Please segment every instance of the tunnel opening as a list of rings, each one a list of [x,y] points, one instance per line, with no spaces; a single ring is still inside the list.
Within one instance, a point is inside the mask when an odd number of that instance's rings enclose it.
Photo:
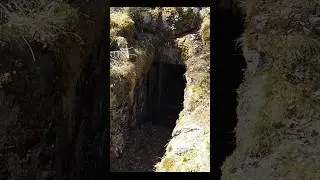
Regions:
[[[236,136],[234,130],[238,121],[236,109],[238,104],[237,99],[237,89],[242,82],[244,77],[244,70],[246,67],[246,63],[242,53],[241,47],[239,47],[237,41],[242,35],[244,28],[244,16],[240,9],[235,9],[231,1],[224,1],[217,10],[217,14],[215,18],[215,41],[216,45],[214,54],[216,58],[213,62],[214,72],[213,76],[215,80],[214,89],[215,95],[213,112],[215,132],[214,134],[215,138],[214,153],[215,151],[214,162],[214,172],[216,179],[221,179],[221,167],[228,156],[230,156],[236,147]]]
[[[155,62],[151,67],[148,77],[148,107],[151,107],[147,113],[146,121],[151,121],[155,125],[159,125],[166,126],[173,129],[175,125],[175,121],[179,118],[179,113],[183,108],[184,91],[186,83],[184,75],[186,69],[184,65],[168,64]]]
[[[185,65],[169,64],[156,61],[160,58],[156,57],[147,74],[143,77],[140,85],[135,93],[135,104],[133,109],[140,109],[134,114],[135,123],[130,127],[129,138],[122,154],[116,161],[111,163],[111,171],[116,172],[154,172],[154,165],[159,162],[165,151],[166,145],[169,141],[173,130],[179,117],[179,113],[183,110],[184,91],[186,84],[186,80],[184,74],[186,71]]]

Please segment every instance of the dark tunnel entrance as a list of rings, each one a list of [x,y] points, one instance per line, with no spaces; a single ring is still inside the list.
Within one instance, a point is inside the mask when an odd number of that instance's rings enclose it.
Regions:
[[[239,38],[243,32],[243,16],[240,10],[231,10],[231,2],[229,8],[221,7],[217,9],[217,14],[214,19],[215,25],[215,42],[213,68],[214,86],[214,99],[213,108],[214,130],[214,150],[215,154],[214,159],[214,169],[215,179],[221,179],[221,167],[226,158],[232,154],[236,146],[236,139],[234,130],[238,120],[236,110],[238,104],[237,99],[237,89],[241,83],[244,77],[244,73],[243,71],[246,67],[245,59],[242,54],[241,48],[236,46],[235,40]]]
[[[163,125],[173,129],[175,125],[175,121],[179,118],[179,112],[182,110],[183,106],[184,90],[186,85],[186,81],[184,77],[186,70],[185,66],[181,65],[170,64],[154,63],[151,68],[149,73],[148,86],[148,107],[151,107],[147,113],[148,114],[147,119],[156,125]]]
[[[143,103],[145,99],[147,104],[141,106],[146,113],[146,116],[140,120],[137,120],[137,124],[131,127],[129,137],[121,157],[115,161],[111,163],[111,171],[116,172],[154,172],[154,165],[160,161],[165,152],[165,148],[171,137],[171,134],[178,118],[179,118],[179,113],[183,108],[184,91],[186,84],[184,74],[186,70],[185,66],[181,65],[167,64],[155,62],[151,66],[146,78],[145,76],[146,83],[140,86],[146,87],[146,93],[142,95],[144,100],[137,103]]]

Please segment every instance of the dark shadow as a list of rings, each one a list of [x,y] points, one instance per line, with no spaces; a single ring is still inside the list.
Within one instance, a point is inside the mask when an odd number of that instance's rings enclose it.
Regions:
[[[149,97],[150,103],[149,107],[152,107],[148,113],[149,115],[147,118],[152,121],[153,124],[166,126],[173,129],[176,121],[179,117],[179,113],[183,108],[184,90],[186,85],[186,81],[184,75],[186,69],[184,65],[165,64],[159,63],[154,63],[151,70],[155,72],[149,72],[154,74],[153,78],[149,78]]]
[[[214,129],[214,139],[215,139],[213,151],[214,151],[214,171],[215,179],[220,179],[221,175],[221,167],[224,161],[234,150],[236,146],[236,140],[234,130],[238,121],[236,110],[238,102],[237,101],[237,91],[236,91],[243,79],[243,70],[246,66],[246,64],[240,48],[236,48],[235,40],[240,37],[243,32],[243,23],[242,14],[239,12],[235,12],[230,9],[220,9],[217,10],[217,14],[214,20],[215,25],[214,28],[215,33],[214,40],[216,45],[214,49],[213,69],[214,87],[213,91],[214,95],[213,111]]]

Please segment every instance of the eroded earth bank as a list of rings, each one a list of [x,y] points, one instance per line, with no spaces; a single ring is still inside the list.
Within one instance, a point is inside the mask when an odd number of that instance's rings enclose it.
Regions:
[[[107,80],[104,63],[105,62],[106,16],[105,11],[106,5],[104,0],[83,1],[79,0],[36,0],[32,1],[16,0],[14,1],[2,1],[0,5],[0,93],[0,179],[91,179],[97,179],[105,176],[106,159],[107,155],[106,148],[106,102]]]

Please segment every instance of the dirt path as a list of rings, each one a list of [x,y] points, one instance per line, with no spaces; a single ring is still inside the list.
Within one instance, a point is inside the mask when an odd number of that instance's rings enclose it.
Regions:
[[[165,151],[165,146],[169,141],[172,131],[172,129],[166,126],[154,125],[149,121],[138,128],[132,129],[130,136],[130,140],[122,156],[115,161],[117,162],[111,162],[110,166],[112,172],[153,172],[153,168],[156,163],[159,162]]]

